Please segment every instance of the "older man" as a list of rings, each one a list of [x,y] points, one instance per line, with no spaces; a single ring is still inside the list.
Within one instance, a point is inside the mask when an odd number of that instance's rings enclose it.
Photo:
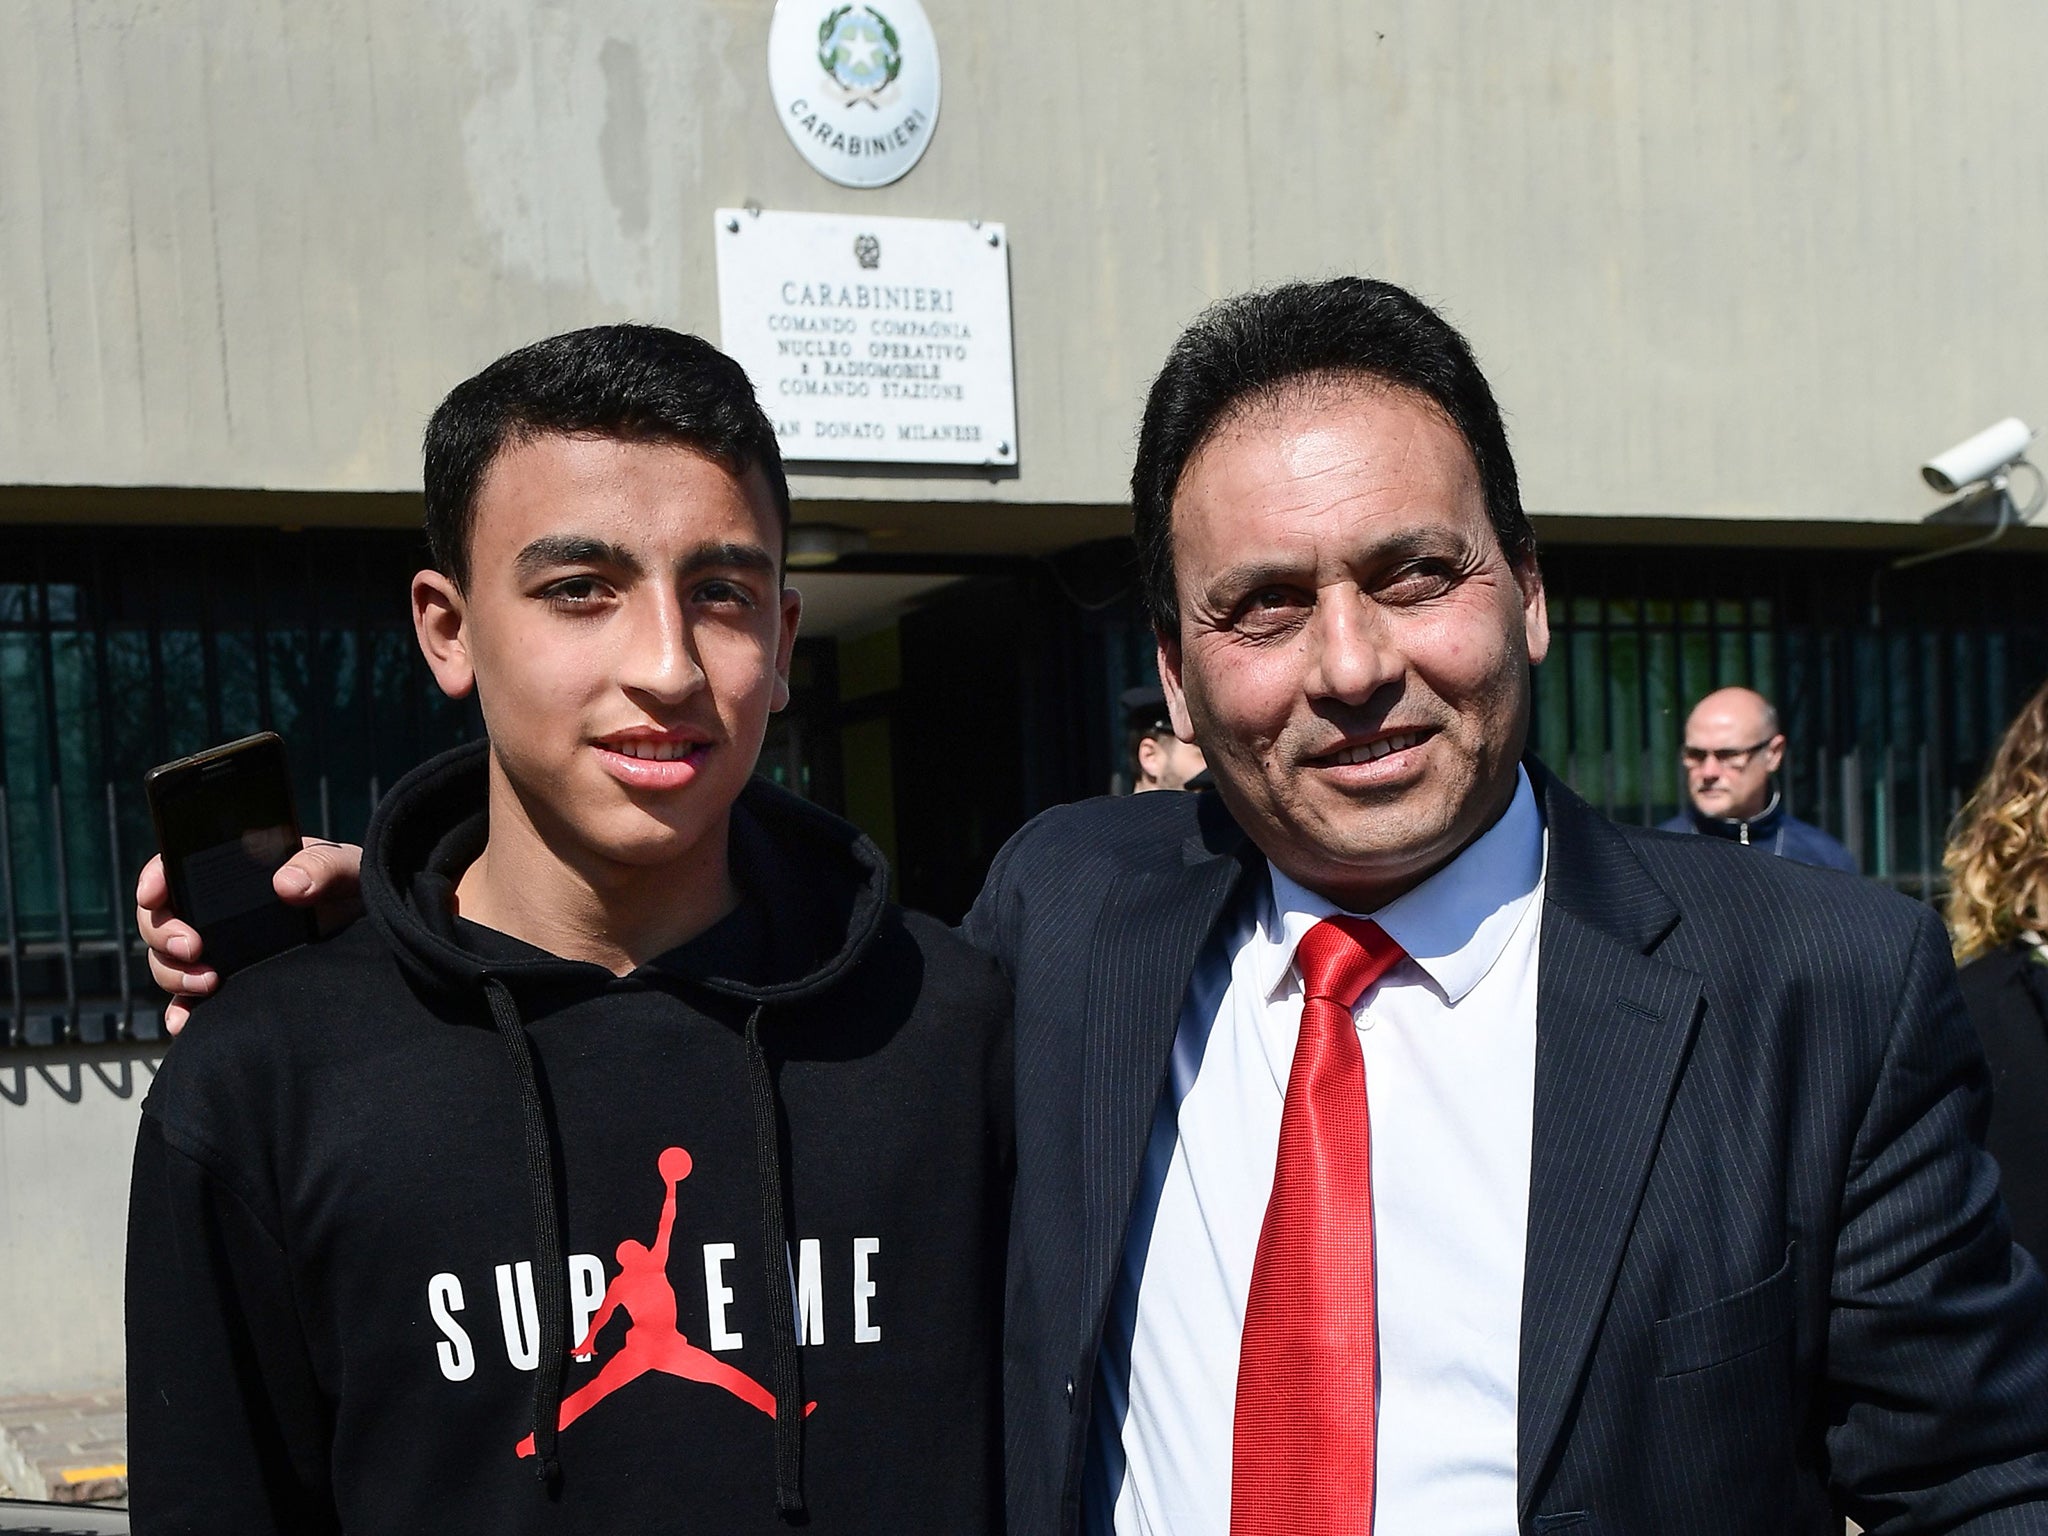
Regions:
[[[1002,852],[966,928],[1016,979],[1019,1165],[1008,1293],[1011,1530],[1195,1536],[1543,1532],[1839,1532],[1843,1513],[1878,1532],[2048,1530],[2048,1348],[2040,1273],[2012,1246],[1980,1135],[1985,1083],[1933,914],[1898,897],[1705,838],[1675,839],[1611,827],[1524,754],[1532,666],[1549,643],[1542,582],[1498,410],[1462,339],[1424,304],[1392,286],[1349,278],[1230,300],[1189,328],[1151,389],[1133,478],[1138,543],[1175,729],[1204,747],[1218,794],[1094,802],[1047,812]]]
[[[1524,755],[1531,677],[1549,642],[1541,578],[1498,409],[1462,339],[1428,307],[1391,285],[1350,278],[1234,299],[1199,319],[1177,343],[1149,396],[1134,479],[1137,535],[1175,730],[1205,747],[1217,794],[1108,798],[1045,813],[1006,845],[965,928],[1015,979],[1018,1167],[1007,1293],[1005,1432],[1012,1532],[1194,1536],[1838,1533],[1842,1514],[1885,1534],[2048,1530],[2048,1334],[2040,1273],[2011,1243],[1981,1133],[1985,1082],[1936,920],[1904,898],[1722,843],[1613,828]],[[173,987],[203,990],[190,965],[157,959]]]
[[[1745,687],[1727,687],[1708,694],[1693,708],[1686,724],[1682,751],[1690,808],[1659,825],[1661,830],[1718,837],[1800,862],[1855,873],[1857,862],[1847,849],[1822,830],[1796,818],[1786,810],[1775,778],[1783,762],[1786,742],[1775,707],[1763,695]]]

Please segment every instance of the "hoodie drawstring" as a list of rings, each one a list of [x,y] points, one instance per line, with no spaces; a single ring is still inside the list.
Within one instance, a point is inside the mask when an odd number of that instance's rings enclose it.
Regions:
[[[759,1036],[765,1005],[757,1005],[750,1014],[744,1032],[756,1143],[763,1232],[762,1248],[767,1296],[771,1298],[772,1380],[776,1409],[774,1428],[777,1513],[785,1517],[804,1515],[806,1509],[802,1487],[804,1411],[788,1233],[784,1210],[779,1121],[774,1078]],[[772,1298],[788,1296],[787,1304],[777,1304]]]
[[[542,1100],[531,1044],[511,990],[498,977],[486,977],[485,990],[493,1020],[517,1073],[534,1229],[538,1359],[534,1392],[534,1454],[536,1475],[543,1488],[552,1492],[560,1483],[560,1464],[556,1453],[563,1379],[569,1347],[566,1264],[556,1199],[557,1174],[546,1107]]]

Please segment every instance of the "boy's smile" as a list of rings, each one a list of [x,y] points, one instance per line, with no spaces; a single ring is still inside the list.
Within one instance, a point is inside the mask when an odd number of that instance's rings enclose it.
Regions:
[[[586,947],[556,928],[566,913],[575,931],[624,941],[616,965],[648,957],[625,913],[635,907],[672,918],[644,937],[666,948],[717,917],[731,899],[725,862],[728,812],[754,769],[770,713],[784,706],[800,601],[781,584],[779,514],[760,472],[736,476],[715,458],[683,445],[548,434],[509,443],[492,462],[477,495],[465,589],[432,571],[415,578],[415,610],[423,645],[443,689],[456,696],[476,688],[493,748],[490,847],[460,888],[464,913],[554,949]],[[653,881],[661,899],[643,903],[633,894]]]
[[[695,777],[709,744],[688,730],[668,731],[646,726],[612,733],[594,743],[602,766],[625,786],[646,789],[677,789]]]

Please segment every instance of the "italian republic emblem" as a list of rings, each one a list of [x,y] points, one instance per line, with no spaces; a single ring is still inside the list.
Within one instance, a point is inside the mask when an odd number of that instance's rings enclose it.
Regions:
[[[842,4],[832,8],[819,27],[818,62],[826,74],[851,103],[862,102],[879,111],[878,99],[897,79],[903,65],[900,37],[882,12],[869,5]]]

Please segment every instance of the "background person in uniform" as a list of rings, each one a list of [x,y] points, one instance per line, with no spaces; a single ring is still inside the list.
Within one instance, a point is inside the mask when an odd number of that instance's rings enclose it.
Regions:
[[[1203,787],[1206,764],[1201,747],[1176,737],[1161,686],[1154,684],[1129,688],[1121,696],[1130,747],[1134,793],[1161,790],[1181,790]]]
[[[1858,864],[1848,850],[1825,832],[1786,813],[1774,776],[1782,764],[1786,743],[1775,707],[1759,693],[1745,687],[1727,687],[1709,694],[1696,705],[1688,718],[1682,752],[1691,807],[1661,824],[1662,830],[1719,837],[1804,863],[1856,873]]]
[[[2043,684],[2010,726],[1983,781],[1958,817],[1943,859],[1951,884],[1947,908],[1964,997],[1992,1069],[1993,1097],[1987,1144],[1999,1162],[2016,1239],[2037,1255],[2048,1253],[2048,950],[2043,947],[2048,928],[2048,684]]]

